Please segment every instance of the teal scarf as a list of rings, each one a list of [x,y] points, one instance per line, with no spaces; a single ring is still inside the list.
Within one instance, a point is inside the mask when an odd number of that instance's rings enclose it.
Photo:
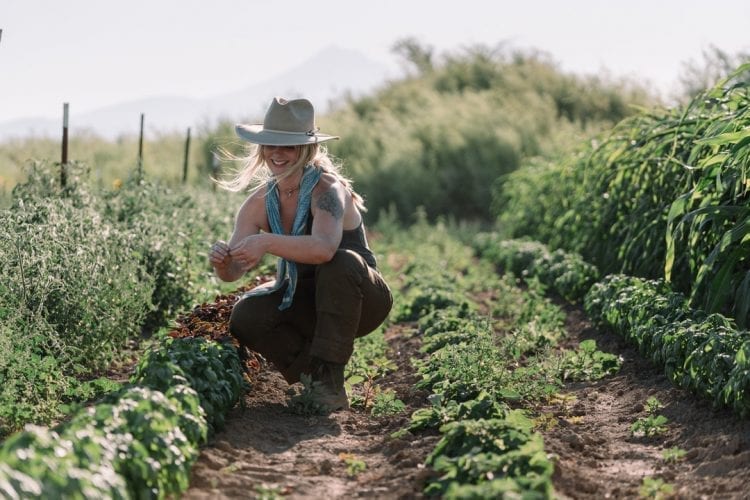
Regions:
[[[322,173],[320,169],[309,165],[303,168],[303,174],[300,184],[300,191],[296,213],[290,235],[302,235],[306,228],[310,211],[312,192]],[[244,294],[242,298],[250,296],[264,295],[272,293],[287,285],[279,310],[285,310],[292,304],[297,282],[297,266],[295,262],[279,258],[277,269],[276,284],[272,287],[259,290],[252,290]],[[276,180],[272,179],[267,183],[266,204],[266,210],[271,232],[277,234],[285,234],[281,221],[279,195],[276,185]]]

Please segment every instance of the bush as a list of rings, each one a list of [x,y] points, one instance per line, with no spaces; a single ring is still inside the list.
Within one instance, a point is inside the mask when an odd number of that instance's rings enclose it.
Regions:
[[[153,282],[134,254],[136,236],[126,234],[101,217],[92,198],[71,169],[68,188],[61,190],[50,181],[50,165],[32,164],[29,182],[16,187],[12,206],[0,213],[0,284],[0,330],[4,349],[0,357],[0,373],[4,381],[0,398],[0,431],[6,434],[26,422],[45,422],[60,415],[59,404],[64,395],[74,392],[77,379],[90,378],[120,357],[133,337],[139,336],[141,324],[150,306]]]

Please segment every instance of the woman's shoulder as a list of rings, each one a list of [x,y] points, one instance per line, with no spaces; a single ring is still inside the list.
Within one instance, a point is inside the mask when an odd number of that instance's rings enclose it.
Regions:
[[[249,194],[240,207],[239,213],[243,215],[248,215],[254,213],[258,213],[262,212],[265,213],[265,190],[261,188],[255,190]]]
[[[269,231],[265,205],[265,193],[262,189],[260,192],[256,191],[250,194],[239,208],[236,218],[236,226],[247,228],[258,228],[264,231]],[[255,229],[250,229],[250,234],[256,233]]]
[[[321,193],[326,191],[333,187],[344,186],[340,181],[340,179],[336,174],[329,172],[323,172],[315,188],[316,193]]]

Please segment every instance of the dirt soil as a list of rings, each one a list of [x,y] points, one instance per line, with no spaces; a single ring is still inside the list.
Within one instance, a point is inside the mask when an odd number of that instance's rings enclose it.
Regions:
[[[595,383],[580,383],[568,385],[563,392],[570,397],[569,401],[541,409],[554,414],[556,424],[544,434],[545,450],[557,456],[554,484],[559,497],[580,499],[637,498],[644,477],[658,478],[674,487],[673,495],[662,498],[707,499],[750,499],[750,421],[742,420],[727,411],[714,410],[709,403],[685,391],[675,388],[664,375],[619,336],[594,329],[579,308],[568,307],[567,326],[571,342],[594,338],[600,350],[617,354],[624,359],[619,373]],[[646,416],[644,402],[653,395],[665,406],[658,413],[668,418],[667,431],[664,435],[649,438],[632,436],[631,425],[637,418]],[[685,450],[685,457],[675,463],[664,462],[663,451],[674,447]]]
[[[666,378],[616,335],[594,330],[579,308],[567,307],[569,345],[593,337],[601,350],[622,356],[622,371],[599,382],[570,384],[561,392],[566,396],[536,409],[547,416],[544,421],[545,448],[556,459],[554,486],[558,497],[579,499],[637,498],[644,477],[656,477],[674,486],[674,495],[660,498],[748,498],[750,494],[750,424],[724,411],[716,411],[699,399],[672,386]],[[279,498],[302,499],[364,497],[390,499],[422,498],[424,483],[433,473],[422,464],[440,437],[434,432],[394,439],[389,435],[405,426],[413,410],[427,405],[426,394],[413,390],[417,378],[408,359],[418,354],[419,341],[411,325],[395,325],[386,332],[391,357],[400,368],[380,382],[383,387],[395,389],[398,397],[407,404],[407,410],[399,416],[375,418],[361,408],[329,415],[309,417],[293,414],[287,406],[289,385],[264,363],[245,399],[228,415],[226,427],[206,445],[192,471],[191,486],[182,498],[191,499]],[[645,416],[644,402],[653,395],[666,406],[659,412],[669,419],[666,435],[652,438],[632,438],[630,428],[636,418]],[[686,456],[675,463],[666,463],[661,453],[672,446],[686,450]],[[357,473],[347,463],[364,462],[366,469]]]
[[[313,499],[322,498],[421,498],[425,480],[432,473],[422,464],[439,439],[437,433],[395,439],[389,436],[406,426],[413,411],[425,405],[427,394],[413,389],[416,380],[409,359],[417,353],[419,342],[413,334],[414,328],[404,325],[395,325],[385,335],[392,348],[389,357],[397,363],[398,369],[379,380],[380,387],[393,389],[408,408],[399,416],[375,418],[363,409],[336,412],[328,416],[303,416],[292,412],[287,405],[289,386],[282,377],[269,366],[264,364],[243,402],[228,415],[226,427],[212,439],[193,468],[190,489],[184,494],[183,499],[264,498]],[[348,470],[350,462],[364,462],[363,471]]]

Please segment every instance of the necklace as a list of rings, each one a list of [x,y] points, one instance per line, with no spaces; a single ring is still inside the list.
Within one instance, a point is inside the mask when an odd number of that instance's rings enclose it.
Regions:
[[[287,198],[290,198],[294,192],[295,192],[299,189],[299,185],[295,187],[290,189],[285,189],[284,188],[283,193],[285,193]]]

